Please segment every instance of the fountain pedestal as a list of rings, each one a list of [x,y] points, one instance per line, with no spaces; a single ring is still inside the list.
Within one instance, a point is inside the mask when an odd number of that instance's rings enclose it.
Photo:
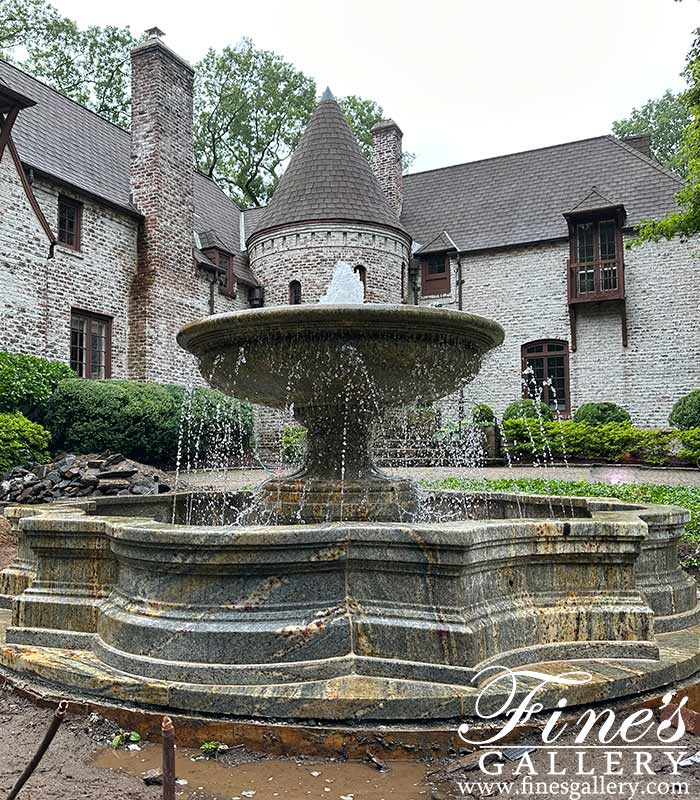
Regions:
[[[371,412],[366,408],[366,393],[355,388],[336,404],[321,407],[311,406],[294,409],[295,419],[307,429],[307,446],[304,465],[292,474],[268,479],[259,490],[257,505],[266,521],[273,521],[277,524],[350,520],[367,521],[402,521],[414,518],[419,508],[419,497],[415,484],[409,480],[389,477],[373,464],[371,450],[374,422]]]

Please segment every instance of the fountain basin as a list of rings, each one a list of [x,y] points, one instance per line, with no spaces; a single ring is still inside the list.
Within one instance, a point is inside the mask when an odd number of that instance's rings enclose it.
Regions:
[[[373,304],[349,305],[310,304],[245,310],[211,316],[185,326],[178,335],[178,344],[197,357],[203,377],[212,385],[227,393],[257,404],[278,408],[332,407],[350,401],[354,406],[374,412],[418,402],[429,403],[454,391],[477,373],[482,355],[503,342],[504,330],[491,320],[460,311],[418,306]]]
[[[471,679],[486,664],[510,666],[583,658],[616,673],[616,696],[687,676],[699,669],[697,649],[679,647],[699,619],[694,582],[678,568],[674,550],[688,514],[680,509],[625,504],[618,501],[551,498],[494,493],[478,497],[440,491],[429,498],[438,523],[338,523],[297,526],[206,527],[167,523],[175,502],[177,518],[197,520],[195,497],[115,498],[34,508],[16,524],[37,561],[27,589],[13,601],[12,623],[0,653],[0,665],[107,698],[118,699],[125,686],[145,699],[147,690],[165,706],[195,712],[326,719],[448,717],[457,701],[467,713],[476,691]],[[251,497],[220,498],[235,516]],[[140,507],[160,519],[121,516]],[[674,636],[679,655],[671,658],[664,637]],[[562,510],[562,516],[538,520],[547,507]],[[614,665],[635,675],[626,686]],[[612,691],[597,684],[594,692]]]

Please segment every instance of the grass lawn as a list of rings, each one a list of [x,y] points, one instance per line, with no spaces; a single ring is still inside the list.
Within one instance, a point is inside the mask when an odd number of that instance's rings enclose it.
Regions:
[[[425,488],[467,491],[519,491],[524,493],[597,497],[614,497],[624,501],[676,505],[688,509],[692,516],[685,532],[681,561],[686,567],[700,567],[700,488],[692,488],[646,483],[633,483],[611,484],[598,482],[553,480],[549,479],[496,479],[474,480],[448,478],[443,480],[423,483]]]

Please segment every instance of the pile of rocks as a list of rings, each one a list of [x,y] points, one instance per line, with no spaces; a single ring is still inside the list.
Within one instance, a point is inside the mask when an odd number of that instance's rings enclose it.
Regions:
[[[99,455],[82,455],[66,454],[50,464],[31,464],[15,467],[6,473],[0,482],[0,500],[28,504],[49,502],[66,497],[84,497],[114,495],[142,495],[157,494],[169,491],[171,487],[163,482],[162,475],[156,470],[125,458],[124,456],[107,451]]]

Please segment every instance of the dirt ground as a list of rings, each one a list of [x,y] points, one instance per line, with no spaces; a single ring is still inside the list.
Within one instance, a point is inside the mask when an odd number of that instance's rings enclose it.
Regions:
[[[480,752],[430,764],[388,762],[386,771],[374,765],[305,758],[269,758],[234,747],[215,760],[202,760],[197,750],[177,750],[178,800],[377,800],[454,800],[465,797],[477,800],[513,796],[610,800],[611,796],[629,798],[653,794],[700,798],[700,763],[674,770],[668,752],[677,760],[700,753],[700,738],[689,734],[671,745],[660,746],[655,727],[629,750],[612,744],[603,749],[575,749],[571,730],[557,739],[555,749],[536,749],[526,755],[510,753],[514,760],[487,758],[488,775],[480,771],[476,763]],[[39,767],[19,796],[25,800],[105,800],[110,797],[125,800],[160,798],[161,787],[145,785],[142,775],[160,764],[160,746],[141,742],[135,751],[115,750],[109,745],[117,731],[116,725],[95,714],[74,717],[69,714]],[[4,797],[35,750],[49,724],[52,710],[37,708],[5,687],[0,692],[0,797]],[[542,745],[540,738],[532,733],[514,746]],[[637,753],[648,753],[640,774]],[[626,786],[637,781],[639,785],[633,794]],[[591,734],[588,742],[598,745],[597,735]],[[648,790],[652,782],[660,791]]]
[[[95,768],[91,763],[95,753],[107,745],[117,730],[113,724],[94,715],[89,718],[69,716],[63,723],[47,753],[32,777],[20,794],[21,800],[93,800],[109,798],[128,800],[159,797],[159,787],[146,787],[140,779],[120,772]],[[53,712],[49,709],[36,708],[30,703],[5,689],[0,694],[0,797],[7,794],[35,751],[50,723]]]

